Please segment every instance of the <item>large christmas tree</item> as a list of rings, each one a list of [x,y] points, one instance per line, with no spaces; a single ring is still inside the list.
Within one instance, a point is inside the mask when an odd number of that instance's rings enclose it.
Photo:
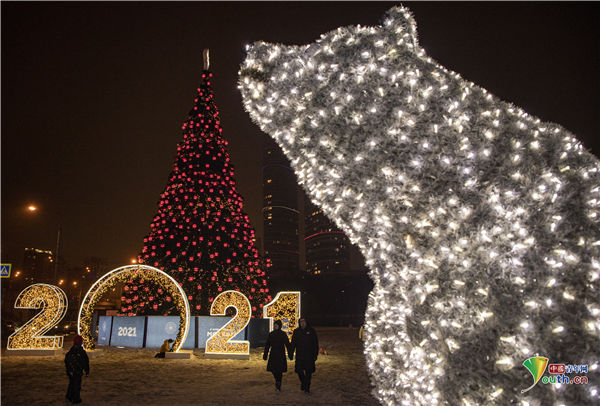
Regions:
[[[221,136],[222,130],[211,84],[213,74],[204,69],[194,105],[182,127],[184,139],[178,144],[176,159],[166,187],[158,202],[158,211],[151,223],[150,233],[144,238],[144,247],[138,262],[156,267],[170,274],[181,284],[188,297],[191,311],[197,314],[208,314],[213,300],[221,292],[227,290],[238,290],[249,298],[255,316],[260,315],[264,304],[271,300],[265,271],[270,265],[269,261],[262,261],[254,244],[255,233],[243,208],[243,198],[236,190],[234,171],[227,149],[228,142]],[[121,309],[124,314],[169,314],[173,309],[172,299],[148,281],[130,280],[124,288]]]

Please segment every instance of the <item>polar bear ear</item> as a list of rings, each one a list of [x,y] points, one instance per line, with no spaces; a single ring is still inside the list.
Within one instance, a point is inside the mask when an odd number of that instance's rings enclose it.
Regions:
[[[411,47],[418,48],[418,43],[416,22],[408,8],[402,7],[393,7],[384,14],[382,21],[382,26],[384,29],[392,31],[398,38],[403,40]]]

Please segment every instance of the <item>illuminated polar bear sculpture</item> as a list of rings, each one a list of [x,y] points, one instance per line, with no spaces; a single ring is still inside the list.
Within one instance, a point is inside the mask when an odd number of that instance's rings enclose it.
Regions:
[[[556,124],[544,123],[437,64],[418,46],[415,23],[407,8],[393,8],[385,15],[381,27],[343,27],[323,35],[313,45],[287,46],[258,42],[248,46],[239,81],[245,107],[259,127],[274,138],[288,155],[299,180],[314,202],[360,247],[375,283],[366,312],[366,360],[375,387],[374,395],[385,404],[415,405],[550,404],[554,401],[576,404],[598,403],[599,316],[600,182],[599,163],[570,133]],[[538,385],[528,393],[520,393],[533,382],[522,362],[536,355],[548,357],[551,362],[588,365],[589,385]]]

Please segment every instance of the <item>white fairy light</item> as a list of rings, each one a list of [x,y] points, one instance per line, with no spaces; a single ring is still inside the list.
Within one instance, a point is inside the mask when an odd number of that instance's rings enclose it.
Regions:
[[[278,140],[310,197],[360,247],[375,283],[368,302],[365,329],[365,353],[376,396],[382,403],[414,405],[523,403],[513,384],[523,379],[522,361],[532,355],[524,352],[527,348],[573,360],[600,360],[598,333],[600,277],[600,243],[594,245],[600,225],[600,166],[597,158],[585,151],[568,131],[554,124],[544,122],[501,100],[434,62],[418,44],[415,22],[406,8],[396,7],[387,12],[382,27],[344,27],[324,35],[311,46],[283,46],[260,42],[249,46],[247,59],[263,67],[251,69],[246,61],[242,66],[239,84],[246,109],[261,129]],[[567,390],[547,391],[543,400],[552,403],[575,403],[583,399],[598,403],[598,396],[581,385],[571,385]],[[276,91],[289,108],[262,109],[266,96]],[[293,74],[300,66],[321,67],[325,68],[298,76]],[[301,142],[293,144],[274,135],[285,130]],[[475,371],[482,366],[488,375],[483,381]],[[548,334],[547,320],[557,320]],[[287,80],[268,80],[270,76],[280,78],[287,72]],[[576,332],[576,340],[564,338]],[[268,60],[277,48],[279,55]],[[318,117],[318,127],[310,126]],[[303,105],[300,111],[290,106]]]

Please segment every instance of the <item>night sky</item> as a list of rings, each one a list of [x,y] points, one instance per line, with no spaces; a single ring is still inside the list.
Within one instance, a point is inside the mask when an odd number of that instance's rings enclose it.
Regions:
[[[262,237],[262,187],[261,168],[265,135],[253,124],[243,107],[237,85],[237,72],[244,57],[244,44],[259,40],[289,44],[303,44],[315,41],[321,34],[344,25],[376,25],[385,11],[397,2],[291,2],[77,3],[2,2],[2,211],[1,226],[2,262],[21,263],[25,246],[55,250],[57,225],[62,225],[62,254],[70,265],[78,265],[87,256],[105,257],[112,266],[126,265],[139,251],[172,167],[182,123],[191,107],[202,69],[202,50],[210,47],[216,104],[220,108],[224,138],[228,140],[239,192],[245,197],[245,208],[258,235]],[[600,36],[594,3],[407,3],[417,21],[420,44],[438,63],[543,120],[559,123],[575,134],[596,156],[600,156],[598,99]],[[40,206],[36,215],[25,211],[30,202]]]

